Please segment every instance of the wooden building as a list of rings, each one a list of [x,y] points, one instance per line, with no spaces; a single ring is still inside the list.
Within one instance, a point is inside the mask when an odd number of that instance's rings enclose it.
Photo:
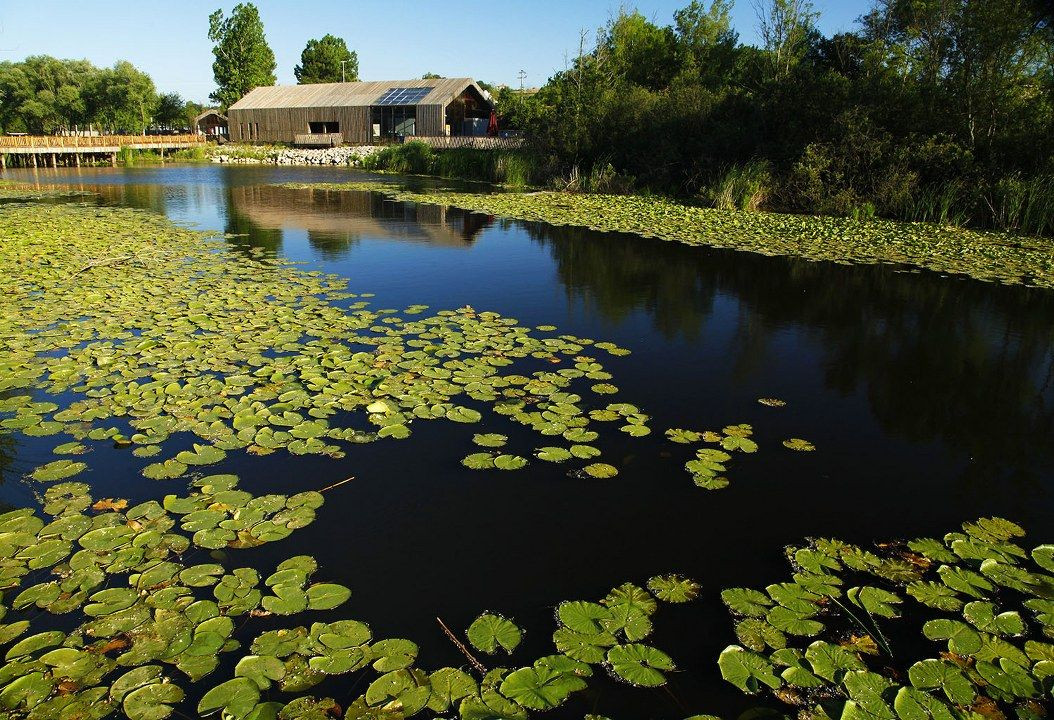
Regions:
[[[228,133],[228,118],[216,109],[207,109],[194,118],[194,131],[198,133],[212,138],[227,137]]]
[[[470,77],[412,80],[336,83],[259,87],[255,88],[228,109],[229,139],[240,142],[274,142],[307,145],[366,144],[389,139],[395,140],[415,136],[437,137],[442,136],[485,135],[493,107],[488,95]]]

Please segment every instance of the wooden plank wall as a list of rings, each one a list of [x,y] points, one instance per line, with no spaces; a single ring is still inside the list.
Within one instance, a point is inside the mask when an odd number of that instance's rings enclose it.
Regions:
[[[418,105],[416,111],[416,116],[415,131],[418,136],[438,136],[445,135],[445,118],[444,105]]]
[[[308,133],[310,122],[338,122],[345,142],[353,145],[369,142],[369,107],[362,106],[344,107],[314,108],[251,109],[240,110],[232,109],[229,113],[229,136],[231,140],[241,142],[268,142],[293,143],[296,135]]]

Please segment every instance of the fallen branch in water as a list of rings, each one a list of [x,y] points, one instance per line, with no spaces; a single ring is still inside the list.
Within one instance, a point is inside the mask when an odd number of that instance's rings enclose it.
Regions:
[[[435,617],[438,623],[446,635],[454,644],[458,649],[481,674],[485,675],[487,671],[486,667],[470,653],[468,649],[454,634],[443,621],[440,617]]]
[[[118,256],[90,262],[72,275],[75,276],[88,270],[99,267],[117,264],[134,259],[135,255],[127,255],[123,256]]]
[[[319,492],[324,492],[333,489],[351,481],[355,479],[353,476],[328,486],[320,490]]]

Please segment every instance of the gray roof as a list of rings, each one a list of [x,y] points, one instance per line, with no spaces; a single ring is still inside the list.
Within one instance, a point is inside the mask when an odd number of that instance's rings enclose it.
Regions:
[[[487,97],[472,78],[442,78],[437,79],[424,79],[272,86],[256,87],[231,106],[228,110],[322,107],[368,106],[376,104],[377,100],[388,91],[395,88],[430,88],[429,92],[412,105],[447,105],[467,88],[472,86],[483,98]]]

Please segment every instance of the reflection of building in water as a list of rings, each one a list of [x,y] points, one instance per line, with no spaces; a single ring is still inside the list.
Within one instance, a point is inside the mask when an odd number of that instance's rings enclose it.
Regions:
[[[450,247],[469,247],[480,231],[490,223],[490,217],[454,208],[393,201],[373,192],[312,189],[297,190],[264,185],[230,187],[230,211],[263,228],[295,228],[307,230],[310,237],[331,242],[342,240],[347,243],[363,238],[386,238],[415,241]]]

